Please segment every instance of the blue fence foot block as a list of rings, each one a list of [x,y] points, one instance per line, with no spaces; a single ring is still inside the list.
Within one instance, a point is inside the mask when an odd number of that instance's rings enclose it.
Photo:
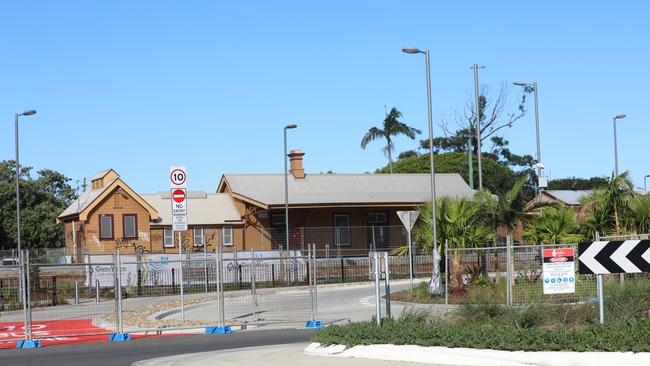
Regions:
[[[109,335],[108,340],[112,342],[113,341],[130,341],[131,339],[130,334],[124,333],[112,333],[110,334]]]
[[[41,348],[41,344],[40,340],[21,340],[23,341],[18,341],[16,347],[17,349],[36,348]]]
[[[224,326],[222,327],[206,327],[205,329],[205,333],[210,334],[228,334],[232,333],[232,329],[231,326]]]
[[[323,328],[324,326],[323,321],[319,320],[310,320],[306,322],[305,326],[308,328]]]

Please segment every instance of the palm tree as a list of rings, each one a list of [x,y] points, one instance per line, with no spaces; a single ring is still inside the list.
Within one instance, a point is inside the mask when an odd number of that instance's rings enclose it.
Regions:
[[[629,176],[629,172],[627,170],[618,176],[612,176],[607,186],[596,190],[591,194],[581,199],[582,208],[579,216],[581,223],[583,220],[592,223],[593,229],[605,234],[613,229],[616,235],[621,235],[626,212],[628,209],[630,201],[634,196],[633,184]]]
[[[402,117],[402,113],[397,108],[393,107],[383,120],[383,128],[374,127],[370,128],[361,141],[361,146],[364,150],[368,144],[368,143],[376,139],[384,138],[386,141],[386,145],[383,150],[388,157],[391,175],[392,173],[392,153],[394,148],[392,140],[392,136],[405,135],[411,139],[415,139],[416,134],[420,134],[421,130],[413,128],[398,120],[398,119]]]
[[[490,227],[485,226],[477,214],[479,207],[474,201],[460,198],[443,197],[437,200],[436,213],[439,239],[447,242],[448,248],[472,248],[481,246],[493,240],[493,233]],[[420,214],[420,220],[414,231],[416,242],[421,243],[421,250],[426,253],[432,253],[433,245],[431,225],[432,215],[432,203],[428,202],[419,208]],[[452,251],[450,281],[450,286],[453,291],[459,291],[463,289],[461,258],[461,251]]]
[[[500,228],[506,228],[510,233],[517,225],[526,212],[522,195],[522,189],[528,178],[524,177],[515,182],[512,188],[507,192],[494,195],[485,189],[477,192],[474,197],[479,207],[477,214],[482,221],[496,232]]]
[[[539,244],[547,244],[574,243],[582,240],[583,236],[578,233],[578,228],[575,219],[575,214],[570,208],[564,207],[557,208],[553,207],[549,207],[544,209],[529,222],[526,225],[524,232],[524,238],[529,241]]]
[[[636,195],[630,200],[628,206],[629,214],[629,226],[638,234],[650,233],[650,196],[646,195]]]

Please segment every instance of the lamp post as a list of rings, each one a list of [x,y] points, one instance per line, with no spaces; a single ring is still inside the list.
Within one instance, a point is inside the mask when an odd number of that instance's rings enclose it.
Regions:
[[[36,110],[29,110],[22,113],[15,114],[15,169],[16,201],[16,217],[17,239],[17,245],[18,253],[22,252],[21,251],[21,242],[20,219],[20,202],[19,181],[20,175],[19,152],[19,116],[28,116],[36,114]]]
[[[539,180],[541,176],[541,171],[542,167],[541,160],[540,132],[539,121],[538,98],[538,89],[537,82],[528,83],[526,82],[514,82],[513,84],[518,86],[527,87],[532,87],[534,92],[534,105],[535,111],[536,133],[536,146],[537,164],[538,188],[538,192],[541,190],[539,186]]]
[[[432,208],[432,223],[433,245],[433,270],[431,282],[429,288],[430,293],[436,296],[444,295],[440,277],[440,267],[437,240],[436,205],[435,174],[435,167],[433,149],[433,134],[432,111],[431,91],[430,70],[430,61],[429,50],[423,51],[417,48],[403,48],[402,51],[408,54],[425,54],[426,70],[427,93],[428,113],[429,143],[430,157],[430,170],[431,186]]]
[[[485,66],[475,64],[471,67],[474,71],[474,78],[476,110],[476,128],[477,150],[478,176],[479,186],[479,190],[482,190],[483,186],[482,181],[482,172],[481,149],[481,139],[480,116],[480,98],[479,93],[478,70],[483,68],[484,70]]]
[[[646,180],[650,175],[645,175],[644,178],[644,195],[648,194],[647,193],[647,184]]]
[[[614,173],[615,171],[615,176],[619,176],[618,166],[618,162],[617,141],[617,133],[616,122],[618,119],[622,119],[626,117],[626,115],[624,114],[620,114],[613,117],[613,121],[614,141],[614,150],[615,164],[615,168]]]
[[[288,155],[287,154],[287,129],[293,129],[297,128],[297,124],[289,124],[284,127],[284,164],[285,202],[285,223],[286,249],[289,250],[289,232],[288,209],[288,178],[287,159]]]

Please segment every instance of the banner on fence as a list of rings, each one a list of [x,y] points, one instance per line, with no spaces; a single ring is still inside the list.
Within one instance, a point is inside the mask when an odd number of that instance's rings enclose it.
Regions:
[[[543,294],[563,294],[575,292],[575,277],[574,254],[574,249],[570,248],[558,248],[554,249],[543,249]]]
[[[178,274],[181,267],[178,254],[141,254],[139,261],[136,255],[122,255],[120,272],[121,276],[121,281],[124,286],[145,286],[176,285],[180,284]],[[114,287],[115,266],[110,264],[113,260],[113,255],[89,255],[90,265],[86,267],[86,286],[95,286],[97,280],[101,287]],[[211,252],[205,253],[196,252],[182,255],[186,261],[183,266],[184,272],[188,274],[196,272],[197,276],[189,276],[184,279],[184,284],[203,283],[204,277],[200,274],[207,270],[213,272],[216,267],[216,254]],[[224,253],[224,283],[238,281],[249,282],[251,273],[249,269],[252,252],[238,252],[236,258],[233,253]],[[304,272],[304,264],[306,260],[302,258],[301,251],[288,251],[289,260],[273,259],[269,260],[265,258],[279,258],[283,253],[275,251],[254,252],[255,258],[266,264],[278,264],[278,275],[282,266],[288,271],[295,272],[299,269]],[[257,269],[259,278],[264,270],[260,262]],[[138,270],[140,271],[138,279]]]

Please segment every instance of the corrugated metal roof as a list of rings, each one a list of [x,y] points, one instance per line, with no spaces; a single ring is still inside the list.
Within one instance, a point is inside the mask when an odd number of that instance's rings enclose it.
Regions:
[[[189,225],[212,225],[235,224],[241,221],[241,217],[230,194],[218,193],[208,193],[201,191],[189,191],[188,196],[187,217]],[[151,226],[171,225],[172,216],[171,213],[171,203],[170,192],[160,192],[151,194],[141,194],[139,195],[159,212],[159,221],[152,223]]]
[[[301,205],[308,204],[342,204],[381,203],[418,203],[430,200],[430,174],[307,174],[304,179],[296,179],[289,173],[289,203]],[[252,199],[270,206],[284,204],[284,174],[225,174],[225,178],[233,192]],[[436,193],[438,197],[447,196],[471,198],[475,191],[471,189],[459,174],[453,173],[435,174],[436,184]]]
[[[89,191],[84,192],[65,209],[58,217],[61,218],[71,215],[78,214],[80,213],[89,205],[111,185],[115,180],[112,180],[100,188],[88,190]]]
[[[567,204],[572,205],[580,205],[580,199],[592,193],[592,190],[548,190],[544,192],[547,193],[561,201]]]

